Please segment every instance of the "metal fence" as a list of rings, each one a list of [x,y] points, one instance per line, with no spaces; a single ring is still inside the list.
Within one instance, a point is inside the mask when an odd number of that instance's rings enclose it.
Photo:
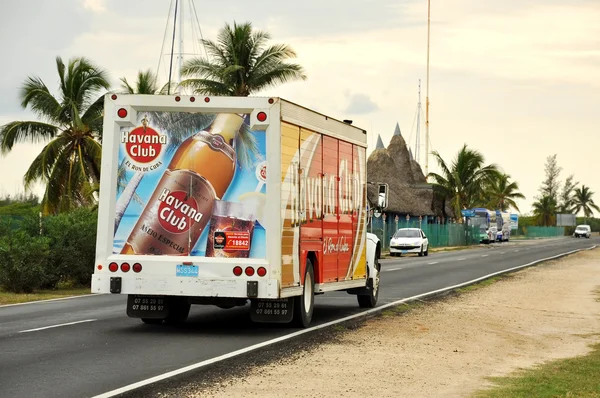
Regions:
[[[373,217],[369,227],[369,231],[377,235],[381,241],[384,251],[389,251],[390,239],[399,228],[421,228],[427,237],[431,248],[443,247],[450,247],[476,245],[480,243],[480,233],[478,226],[469,226],[465,224],[452,223],[446,224],[427,224],[419,222],[419,220],[408,220],[390,221],[389,218],[384,221],[382,217],[377,218]],[[521,227],[517,231],[512,232],[511,237],[522,239],[543,238],[558,237],[565,236],[565,227]]]
[[[565,227],[558,227],[554,226],[550,227],[530,226],[523,226],[519,227],[519,231],[518,236],[526,238],[544,238],[557,237],[566,236]]]
[[[471,227],[464,224],[457,224],[453,223],[447,224],[425,224],[415,220],[405,221],[407,220],[392,221],[386,220],[385,223],[381,217],[379,218],[372,218],[373,222],[369,225],[369,231],[377,235],[382,242],[383,250],[389,250],[390,239],[399,228],[421,228],[427,237],[431,248],[442,247],[463,246],[480,243],[477,235],[478,227]]]

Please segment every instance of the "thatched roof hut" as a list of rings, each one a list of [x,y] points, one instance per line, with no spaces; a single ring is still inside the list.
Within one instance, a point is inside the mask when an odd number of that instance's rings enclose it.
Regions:
[[[380,144],[370,155],[367,162],[368,181],[376,183],[387,183],[389,187],[387,212],[399,214],[408,214],[412,216],[445,216],[441,208],[442,204],[438,200],[434,201],[433,190],[425,188],[419,188],[418,186],[426,183],[426,179],[419,164],[414,159],[397,125],[395,132],[387,148],[381,148]],[[368,187],[368,199],[372,206],[377,205],[378,193],[378,186],[371,183]]]

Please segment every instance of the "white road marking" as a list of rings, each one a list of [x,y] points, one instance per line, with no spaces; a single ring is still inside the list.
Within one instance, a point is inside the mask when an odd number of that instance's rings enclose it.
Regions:
[[[77,321],[73,322],[43,327],[21,331],[18,333],[25,333],[43,330],[65,326],[73,325],[77,324],[90,322],[97,321],[97,319],[91,319],[87,320]]]
[[[438,264],[438,262],[432,262],[428,263],[428,265],[431,265]]]
[[[92,398],[110,398],[175,376],[238,356],[268,346],[284,341],[290,340],[296,337],[318,330],[384,310],[384,309],[420,299],[428,296],[452,290],[484,280],[497,275],[509,272],[530,266],[546,261],[573,254],[581,251],[595,249],[596,244],[589,248],[577,249],[550,257],[542,259],[501,271],[495,272],[470,281],[395,301],[364,311],[342,318],[301,330],[247,347],[213,358],[153,377],[138,382],[98,395]]]
[[[499,254],[505,254],[507,252],[502,252]]]
[[[403,268],[393,268],[391,269],[384,269],[383,272],[390,271],[402,270],[401,269]]]
[[[519,252],[519,250],[515,250],[515,252]]]
[[[488,257],[488,255],[483,255],[480,257]]]
[[[461,261],[466,260],[466,258],[458,258],[457,261]]]

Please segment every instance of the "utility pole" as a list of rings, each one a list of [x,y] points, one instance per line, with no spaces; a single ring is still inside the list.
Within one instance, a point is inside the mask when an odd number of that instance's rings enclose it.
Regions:
[[[421,149],[420,144],[420,131],[421,103],[421,79],[419,79],[418,88],[418,95],[417,118],[416,141],[416,146],[415,144],[416,150],[415,159],[419,164],[420,162],[420,153]]]
[[[430,0],[428,0],[428,12],[427,35],[427,80],[426,103],[426,134],[425,145],[426,149],[425,158],[425,175],[427,176],[429,173],[429,66],[430,60],[429,56],[430,48]]]

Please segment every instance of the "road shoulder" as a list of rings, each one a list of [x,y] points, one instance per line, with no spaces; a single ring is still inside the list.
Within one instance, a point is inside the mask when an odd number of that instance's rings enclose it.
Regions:
[[[506,375],[519,368],[527,368],[546,361],[586,354],[590,349],[590,344],[600,341],[600,304],[595,293],[600,285],[600,274],[597,267],[600,256],[600,249],[580,253],[516,273],[482,289],[477,289],[415,308],[408,312],[387,310],[379,317],[363,324],[359,329],[341,333],[337,338],[315,347],[308,352],[298,353],[281,360],[254,368],[241,376],[185,394],[190,397],[223,397],[242,396],[246,397],[363,396],[466,396],[489,384],[488,377]]]

